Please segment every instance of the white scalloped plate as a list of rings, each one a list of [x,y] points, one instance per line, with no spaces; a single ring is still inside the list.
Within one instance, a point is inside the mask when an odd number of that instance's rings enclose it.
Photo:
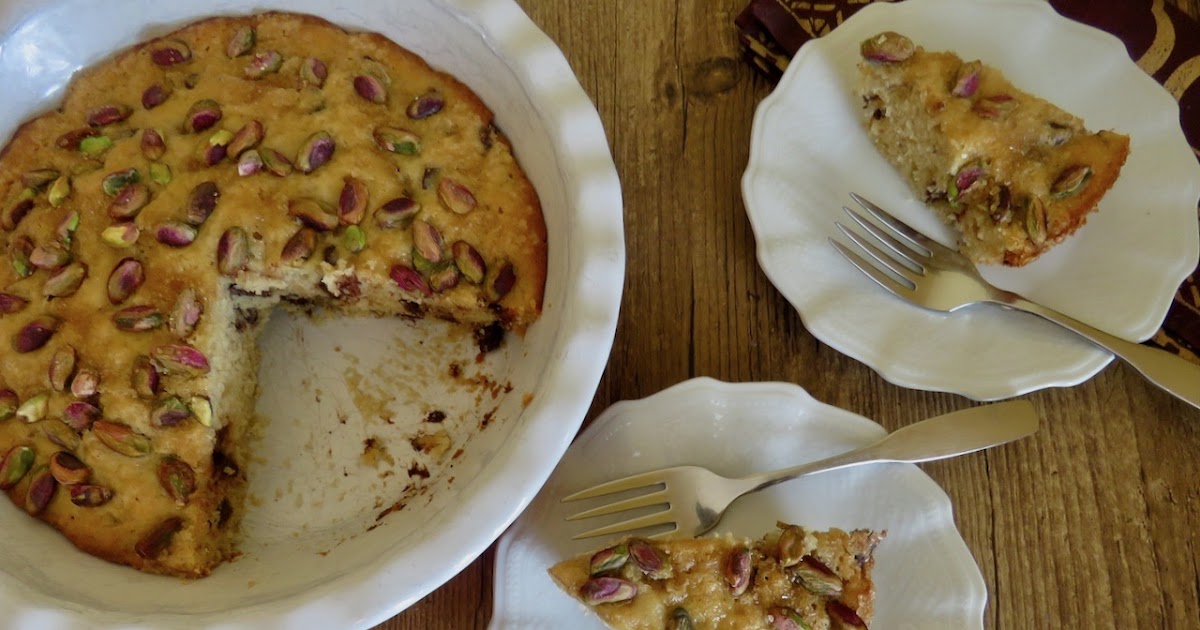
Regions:
[[[950,245],[953,234],[910,191],[896,171],[877,152],[861,126],[854,88],[859,41],[882,30],[900,31],[930,50],[953,49],[966,58],[979,58],[1005,72],[1017,86],[1040,95],[1083,117],[1092,129],[1114,128],[1131,135],[1132,153],[1120,177],[1083,229],[1040,259],[1022,269],[984,268],[989,281],[1128,339],[1146,340],[1159,328],[1179,284],[1196,267],[1198,255],[1197,201],[1200,196],[1200,168],[1181,131],[1177,102],[1129,59],[1122,43],[1113,36],[1061,17],[1043,0],[910,0],[868,5],[829,34],[806,44],[794,58],[777,89],[760,104],[755,117],[749,163],[742,182],[744,199],[757,241],[759,262],[774,285],[796,307],[809,331],[818,339],[873,368],[887,380],[906,387],[957,393],[981,400],[1004,398],[1047,387],[1073,385],[1088,379],[1109,362],[1112,356],[1039,319],[990,307],[977,307],[947,315],[922,310],[884,292],[842,259],[828,243],[852,190],[876,202],[922,231]]]
[[[437,322],[406,323],[401,320],[316,320],[276,315],[264,335],[259,413],[268,419],[261,448],[247,468],[251,478],[242,557],[195,582],[146,575],[78,553],[65,539],[3,500],[0,511],[0,628],[151,628],[292,629],[367,628],[393,616],[458,573],[494,541],[533,498],[576,433],[588,409],[611,348],[623,286],[624,250],[620,185],[598,115],[559,50],[511,0],[339,0],[266,0],[180,1],[0,0],[0,139],[9,137],[18,122],[56,104],[71,73],[124,47],[205,16],[281,9],[315,14],[348,28],[381,32],[470,85],[493,110],[542,199],[549,236],[549,268],[543,317],[521,338],[510,337],[503,348],[476,364],[469,338]],[[446,464],[454,470],[430,479],[431,490],[380,521],[375,516],[401,492],[409,446],[388,417],[367,417],[362,398],[375,398],[397,421],[413,417],[417,425],[433,404],[446,404],[455,447],[464,451]],[[385,434],[400,474],[387,475],[360,460],[364,438]],[[441,351],[461,359],[467,374],[513,385],[510,393],[449,380]],[[487,421],[487,430],[469,430],[478,421]]]
[[[620,514],[584,523],[563,521],[566,515],[604,501],[563,504],[558,499],[582,488],[635,473],[682,464],[702,465],[730,477],[799,464],[863,446],[886,434],[877,423],[819,402],[798,386],[782,383],[730,384],[698,377],[641,400],[621,402],[607,409],[572,445],[537,498],[501,540],[497,549],[492,630],[603,630],[603,624],[554,585],[545,570],[554,563],[603,545],[604,539],[571,541],[572,534],[623,519]],[[889,464],[848,469],[791,481],[738,500],[714,531],[758,538],[780,520],[816,527],[887,529],[887,537],[878,547],[874,572],[877,594],[875,628],[912,630],[982,630],[987,594],[981,573],[955,526],[950,500],[933,480],[911,464]]]

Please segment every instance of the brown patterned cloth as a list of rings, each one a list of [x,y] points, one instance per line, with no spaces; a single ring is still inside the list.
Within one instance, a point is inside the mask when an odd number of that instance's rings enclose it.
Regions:
[[[1112,33],[1123,41],[1132,59],[1157,80],[1180,102],[1182,127],[1195,153],[1200,156],[1200,80],[1200,24],[1164,0],[1049,0],[1051,5],[1062,15]],[[793,54],[806,42],[830,31],[859,9],[875,0],[752,0],[735,20],[747,61],[772,80],[778,80]],[[1179,289],[1161,329],[1149,343],[1165,348],[1200,364],[1200,270],[1200,266]]]

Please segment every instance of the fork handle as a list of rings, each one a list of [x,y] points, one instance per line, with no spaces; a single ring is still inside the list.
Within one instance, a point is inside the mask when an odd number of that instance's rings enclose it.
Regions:
[[[1200,366],[1164,350],[1154,348],[1120,338],[1097,329],[1054,310],[1035,303],[1009,292],[996,300],[998,304],[1036,315],[1059,325],[1081,336],[1126,362],[1151,383],[1200,410]]]
[[[739,481],[744,484],[739,495],[757,491],[802,476],[876,462],[895,462],[916,463],[958,456],[1012,441],[1035,433],[1040,422],[1032,404],[1022,399],[976,407],[928,419],[902,428],[865,447],[791,468],[748,476]]]

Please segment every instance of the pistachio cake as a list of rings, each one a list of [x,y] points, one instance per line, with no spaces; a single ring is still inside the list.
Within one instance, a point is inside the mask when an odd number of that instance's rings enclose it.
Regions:
[[[874,586],[871,577],[874,550],[883,535],[866,530],[841,530],[815,531],[780,522],[777,529],[760,540],[740,539],[728,536],[656,541],[632,538],[590,554],[563,561],[549,570],[552,579],[568,594],[582,602],[613,630],[759,630],[857,630],[867,628],[873,616]]]
[[[1033,260],[1081,227],[1117,178],[1129,152],[1129,137],[1110,131],[1090,132],[1079,118],[1042,99],[1018,89],[997,70],[976,60],[964,61],[952,52],[928,52],[897,32],[884,32],[861,42],[858,84],[866,127],[874,144],[908,181],[912,189],[960,232],[960,250],[976,263],[1021,266]]]
[[[21,126],[0,156],[0,485],[15,505],[55,527],[84,552],[150,572],[199,578],[236,553],[258,358],[255,339],[270,309],[281,302],[321,306],[331,312],[442,318],[493,331],[523,331],[540,313],[546,270],[546,233],[538,198],[487,108],[467,87],[377,33],[350,33],[312,16],[269,13],[247,17],[207,19],[127,50],[73,78],[60,107]]]

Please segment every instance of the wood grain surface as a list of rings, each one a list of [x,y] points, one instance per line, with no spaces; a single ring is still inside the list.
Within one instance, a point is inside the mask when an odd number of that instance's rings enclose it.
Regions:
[[[976,404],[958,396],[909,390],[889,384],[865,366],[816,341],[805,329],[797,314],[760,271],[739,188],[755,108],[772,87],[741,62],[733,21],[745,0],[618,1],[614,0],[518,0],[534,21],[560,46],[601,114],[623,185],[627,244],[627,280],[615,345],[588,420],[616,401],[643,397],[691,377],[706,376],[729,381],[787,380],[807,388],[817,399],[875,419],[889,429]],[[1084,385],[1028,395],[1044,419],[1035,437],[976,455],[922,466],[953,498],[958,526],[985,576],[989,594],[986,626],[999,629],[1072,628],[1200,629],[1200,413],[1146,384],[1130,368],[1114,363]],[[454,579],[381,627],[388,630],[483,629],[490,623],[494,553],[491,549]],[[1200,0],[1170,0],[1194,16],[1200,16]]]

